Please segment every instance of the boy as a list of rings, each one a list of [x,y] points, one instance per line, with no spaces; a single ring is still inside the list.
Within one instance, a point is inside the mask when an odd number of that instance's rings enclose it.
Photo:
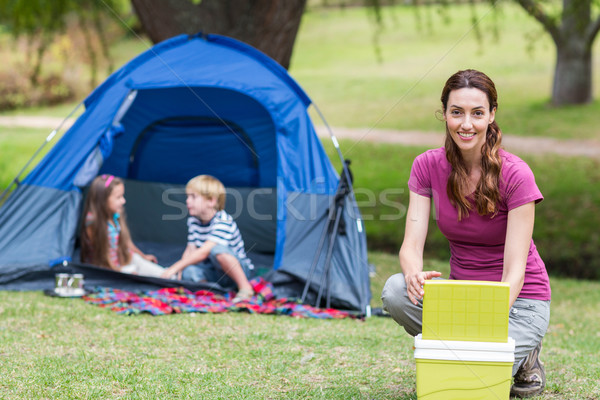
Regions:
[[[208,175],[200,175],[190,180],[186,186],[186,203],[190,216],[187,221],[188,229],[188,243],[181,259],[165,270],[161,277],[168,278],[183,271],[182,279],[196,282],[203,281],[217,282],[224,286],[229,286],[235,283],[239,290],[233,301],[237,302],[249,299],[255,294],[248,280],[249,272],[254,268],[244,249],[244,243],[239,230],[232,217],[224,210],[225,200],[225,186],[217,179]]]

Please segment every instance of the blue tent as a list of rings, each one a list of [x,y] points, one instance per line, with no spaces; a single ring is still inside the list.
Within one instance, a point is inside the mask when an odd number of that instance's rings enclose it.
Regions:
[[[274,271],[268,276],[288,295],[298,295],[298,287],[307,287],[312,294],[322,289],[326,263],[330,265],[327,286],[334,306],[364,311],[370,300],[365,234],[352,191],[343,198],[343,230],[333,233],[329,229],[336,192],[340,187],[340,179],[323,150],[307,111],[312,101],[286,71],[270,58],[250,46],[224,36],[199,34],[194,36],[181,35],[161,43],[144,52],[114,73],[84,100],[85,110],[59,141],[15,189],[0,210],[0,287],[11,289],[45,287],[52,284],[43,272],[66,260],[77,267],[77,235],[85,188],[97,174],[109,173],[126,179],[127,212],[134,242],[158,255],[160,263],[167,265],[175,259],[185,242],[185,204],[181,187],[191,178],[200,174],[212,174],[224,183],[228,190],[227,209],[237,220],[248,250],[256,263]],[[325,236],[335,238],[330,263],[325,252],[314,254]]]

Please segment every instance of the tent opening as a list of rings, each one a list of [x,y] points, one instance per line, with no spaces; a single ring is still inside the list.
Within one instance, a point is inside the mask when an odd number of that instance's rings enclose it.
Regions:
[[[165,119],[157,121],[145,128],[136,139],[129,157],[128,178],[145,181],[153,181],[186,184],[186,177],[194,177],[200,171],[204,174],[216,176],[224,175],[229,177],[229,184],[236,186],[244,186],[257,187],[259,180],[258,159],[254,145],[246,132],[235,123],[215,118],[199,117],[191,116]],[[177,175],[173,177],[172,168],[178,169]]]

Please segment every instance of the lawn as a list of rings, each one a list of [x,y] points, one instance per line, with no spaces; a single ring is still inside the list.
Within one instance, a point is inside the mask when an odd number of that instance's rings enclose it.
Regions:
[[[411,338],[389,318],[373,317],[366,320],[322,320],[246,314],[184,314],[154,317],[148,315],[122,316],[76,299],[49,298],[38,292],[0,292],[0,398],[55,399],[145,399],[149,398],[208,399],[415,399],[415,368]],[[597,399],[600,395],[600,364],[597,357],[600,323],[600,283],[553,278],[551,282],[553,293],[552,316],[542,355],[546,367],[548,383],[547,390],[536,399]],[[371,259],[377,266],[372,283],[374,297],[372,306],[380,306],[379,294],[386,278],[398,269],[396,256],[371,252]],[[445,263],[427,260],[427,265],[448,272]]]
[[[600,138],[596,117],[600,111],[600,102],[578,107],[553,108],[548,106],[554,70],[555,49],[548,35],[542,33],[537,23],[515,4],[501,1],[496,9],[485,2],[476,7],[477,25],[482,32],[482,36],[476,34],[469,4],[449,7],[447,23],[437,14],[438,6],[421,8],[421,24],[413,7],[401,6],[383,9],[383,29],[379,36],[381,62],[377,57],[372,38],[376,28],[365,9],[326,10],[318,9],[305,15],[298,35],[290,70],[321,110],[331,125],[350,127],[432,131],[440,132],[441,124],[434,114],[440,107],[439,100],[443,84],[450,75],[460,69],[473,68],[483,70],[495,81],[499,95],[498,122],[505,133],[510,135],[543,136],[559,138]],[[600,62],[596,56],[593,71],[600,72]],[[600,53],[600,40],[593,45],[595,54]],[[594,92],[596,99],[600,94],[600,86],[596,85]],[[497,39],[493,33],[495,28],[499,33]]]

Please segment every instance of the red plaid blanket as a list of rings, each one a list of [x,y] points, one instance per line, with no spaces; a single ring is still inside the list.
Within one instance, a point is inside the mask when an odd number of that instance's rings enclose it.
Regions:
[[[231,302],[236,292],[220,295],[204,290],[192,292],[184,288],[165,288],[153,291],[133,292],[101,287],[97,289],[92,293],[82,297],[88,303],[112,310],[120,314],[133,315],[131,314],[149,313],[153,315],[162,315],[176,313],[198,312],[203,313],[218,313],[236,311],[246,311],[252,313],[272,314],[311,318],[341,318],[354,317],[354,314],[334,309],[322,309],[303,304],[296,300],[283,298],[276,299],[273,293],[273,286],[262,278],[257,278],[250,281],[256,294],[252,299],[236,303]]]

